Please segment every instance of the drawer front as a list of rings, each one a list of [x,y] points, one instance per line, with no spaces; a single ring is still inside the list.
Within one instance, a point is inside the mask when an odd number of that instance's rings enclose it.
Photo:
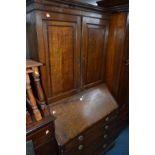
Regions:
[[[106,152],[113,146],[114,142],[114,140],[111,140],[111,141],[100,143],[102,144],[98,146],[100,147],[97,147],[95,151],[92,153],[88,155],[104,155],[105,153]],[[89,154],[84,154],[87,155]]]
[[[97,137],[96,140],[95,138],[93,142],[89,143],[89,144],[84,151],[84,154],[87,155],[92,155],[90,154],[94,155],[94,151],[95,152],[99,149],[101,148],[103,150],[107,148],[109,143],[112,143],[110,142],[114,141],[115,137],[114,135],[116,134],[109,134],[107,138],[105,138],[105,135],[101,135],[103,136]]]
[[[111,113],[103,119],[101,120],[86,131],[85,132],[85,136],[87,137],[91,137],[89,136],[93,133],[97,133],[95,134],[101,133],[98,131],[102,131],[101,132],[105,130],[105,131],[110,129],[113,128],[117,121],[118,117],[118,113],[119,112],[115,111]]]
[[[84,133],[84,140],[86,141],[85,143],[86,147],[88,144],[89,146],[91,142],[95,141],[95,139],[102,136],[102,134],[105,138],[104,139],[110,138],[109,137],[109,135],[115,131],[116,127],[118,121],[117,120],[118,116],[117,116],[116,112],[114,112],[112,113],[105,118],[103,119],[99,122],[93,126],[88,130]]]
[[[109,139],[109,137],[110,137],[112,133],[114,133],[116,125],[115,122],[111,122],[110,124],[102,125],[102,127],[98,129],[97,129],[93,132],[91,133],[90,131],[89,136],[88,134],[86,140],[85,138],[85,143],[86,147],[89,147],[91,144],[92,143],[95,141],[96,141],[97,138],[102,137],[104,141],[105,140]]]
[[[117,116],[117,115],[116,111],[112,113],[105,118],[103,119],[99,122],[91,127],[83,133],[79,135],[64,146],[65,150],[64,150],[67,154],[68,155],[69,152],[76,152],[82,154],[83,151],[87,148],[96,149],[92,146],[95,141],[94,147],[95,146],[101,142],[98,141],[108,140],[111,135],[111,133],[115,134],[114,132],[116,128]]]
[[[80,144],[76,146],[69,150],[65,150],[64,153],[64,155],[83,155],[84,153],[85,148],[84,144]]]
[[[27,140],[32,140],[33,142],[34,148],[36,148],[45,143],[50,142],[48,141],[52,140],[52,136],[54,139],[54,129],[53,124],[51,124],[49,125],[44,127],[39,130],[28,136],[27,135]]]
[[[58,150],[57,145],[55,139],[53,139],[53,140],[43,144],[39,146],[35,149],[35,154],[38,155],[58,155]]]
[[[104,120],[104,124],[110,123],[111,122],[118,118],[118,114],[119,114],[118,110],[116,110],[114,111],[108,115],[102,120]]]
[[[115,134],[108,134],[110,135],[106,138],[103,136],[105,135],[103,135],[99,137],[96,137],[95,136],[94,141],[89,142],[89,141],[81,143],[81,144],[75,146],[70,149],[64,151],[64,155],[95,155],[94,153],[99,149],[103,151],[107,149],[110,143],[112,143],[115,139],[115,137],[116,139]]]

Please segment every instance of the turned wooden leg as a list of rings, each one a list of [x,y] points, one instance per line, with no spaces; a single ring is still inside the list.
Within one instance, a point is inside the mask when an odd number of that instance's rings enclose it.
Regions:
[[[41,120],[42,118],[41,114],[37,106],[36,101],[33,94],[30,83],[30,81],[28,73],[26,75],[26,86],[27,94],[31,104],[35,118],[37,121]]]
[[[49,115],[49,111],[45,102],[45,98],[43,92],[42,86],[41,85],[39,76],[41,76],[39,74],[38,67],[32,67],[34,80],[36,89],[37,89],[37,93],[39,101],[38,99],[38,101],[44,116],[45,116]]]
[[[32,124],[32,120],[30,114],[26,108],[26,125],[30,124],[31,122]]]

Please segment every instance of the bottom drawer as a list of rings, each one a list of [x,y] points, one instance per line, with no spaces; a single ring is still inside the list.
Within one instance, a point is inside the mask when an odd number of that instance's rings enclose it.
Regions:
[[[93,154],[90,155],[105,155],[105,153],[113,147],[115,143],[115,141],[110,141],[112,142],[109,142],[105,144],[106,143],[102,144]]]
[[[95,152],[103,152],[108,149],[110,144],[116,139],[114,138],[116,137],[112,136],[105,140],[103,136],[103,135],[99,137],[97,137],[92,143],[91,142],[89,146],[87,146],[83,143],[82,143],[70,150],[64,152],[63,155],[97,155],[99,154]]]
[[[99,137],[92,143],[86,148],[85,147],[84,154],[85,155],[95,155],[95,153],[96,151],[101,149],[103,151],[107,148],[109,144],[115,140],[115,137],[111,136],[107,139],[104,139],[104,135],[100,136],[102,137]]]
[[[82,143],[74,147],[69,150],[65,150],[63,154],[64,155],[83,155],[83,152],[85,148],[85,145]]]
[[[39,146],[40,147],[35,148],[35,154],[38,155],[57,155],[58,152],[57,151],[58,148],[56,147],[57,145],[55,140],[51,140],[53,141],[50,141]]]
[[[48,124],[44,126],[43,126],[36,130],[31,133],[32,134],[27,135],[27,140],[32,140],[34,148],[35,154],[38,155],[56,155],[58,151],[58,146],[55,138],[54,127],[53,123],[49,123],[51,124]]]
[[[71,141],[66,145],[64,147],[64,152],[68,155],[80,154],[81,155],[83,152],[83,150],[87,150],[85,149],[90,148],[86,154],[88,154],[88,155],[93,151],[96,149],[97,145],[98,145],[104,141],[106,141],[115,135],[117,134],[114,132],[116,129],[115,125],[117,124],[113,123],[107,125],[111,128],[106,130],[103,128],[106,126],[102,125],[102,128],[96,128],[96,131],[92,132],[89,131],[93,131],[91,130],[86,132],[89,132],[89,135],[84,133],[77,137]],[[82,137],[82,140],[79,140],[80,137]],[[90,149],[90,153],[89,151]]]

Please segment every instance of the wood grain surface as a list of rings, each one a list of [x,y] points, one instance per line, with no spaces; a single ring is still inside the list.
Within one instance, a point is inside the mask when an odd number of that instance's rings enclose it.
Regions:
[[[54,115],[56,118],[55,124],[57,141],[58,141],[59,145],[63,145],[70,140],[75,137],[80,133],[87,129],[88,128],[101,119],[102,119],[112,112],[113,110],[117,109],[118,106],[114,99],[109,92],[107,88],[104,84],[95,87],[84,91],[71,97],[69,97],[60,101],[57,101],[54,106],[50,106],[51,111]]]

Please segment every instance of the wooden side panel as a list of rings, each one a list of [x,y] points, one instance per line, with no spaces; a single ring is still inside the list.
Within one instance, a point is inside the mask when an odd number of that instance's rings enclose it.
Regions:
[[[121,66],[120,79],[120,83],[117,100],[118,100],[118,104],[119,103],[121,108],[120,109],[120,113],[119,117],[120,121],[120,128],[124,126],[125,124],[126,126],[126,121],[128,121],[129,117],[129,24],[127,20],[126,29],[127,27],[126,32],[124,48],[123,59]]]
[[[90,87],[100,83],[103,82],[104,78],[104,70],[105,52],[107,36],[107,30],[108,22],[100,19],[85,17],[83,19],[83,46],[82,50],[83,62],[83,80],[82,85],[85,89],[85,87]]]
[[[106,82],[113,95],[117,98],[119,86],[120,78],[120,71],[122,59],[124,49],[125,33],[126,29],[126,25],[127,13],[119,13],[112,15],[110,23],[109,35],[107,51],[106,68]]]
[[[129,104],[129,25],[127,21],[126,27],[127,29],[126,28],[125,42],[124,46],[123,59],[121,65],[120,80],[120,85],[118,93],[118,102],[121,104]]]
[[[129,32],[128,17],[128,13],[117,13],[112,15],[110,25],[109,35],[107,52],[106,71],[106,82],[109,88],[116,100],[119,105],[119,126],[118,130],[119,130],[125,126],[128,122],[129,106]]]
[[[27,13],[26,18],[26,58],[28,59],[32,58],[36,60],[38,59],[38,55],[37,50],[38,52],[37,41],[36,25],[36,19],[35,12],[29,12],[31,13]]]

